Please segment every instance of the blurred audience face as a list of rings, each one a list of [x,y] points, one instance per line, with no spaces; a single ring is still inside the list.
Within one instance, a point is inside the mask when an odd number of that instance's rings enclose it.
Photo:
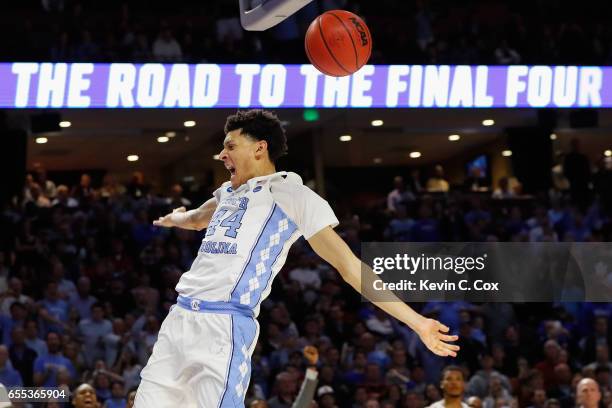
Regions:
[[[279,395],[286,396],[290,396],[295,394],[297,385],[294,376],[286,372],[282,372],[277,376],[276,381],[277,389]]]
[[[425,406],[422,394],[416,392],[410,391],[405,395],[403,403],[402,408],[423,408]],[[479,408],[481,407],[476,407]]]
[[[535,390],[533,395],[532,404],[536,407],[543,407],[545,402],[546,402],[547,397],[546,392],[545,390],[540,388]]]
[[[112,384],[111,391],[114,398],[124,398],[125,394],[123,385],[119,382],[115,382]]]
[[[558,358],[560,350],[560,346],[559,345],[556,341],[552,340],[547,340],[544,346],[544,354],[547,360],[548,360],[552,362],[556,362]]]
[[[91,385],[87,384],[82,384],[74,391],[73,406],[76,408],[98,408],[98,403],[95,391]]]
[[[585,378],[579,382],[577,387],[576,394],[576,401],[578,406],[586,408],[596,408],[601,400],[601,395],[600,391],[599,386],[594,380],[589,378]]]
[[[80,181],[80,186],[86,188],[90,186],[91,182],[91,177],[87,174],[82,174]]]
[[[27,338],[29,339],[33,339],[37,337],[38,335],[38,331],[37,324],[36,322],[31,320],[31,321],[26,322],[25,329],[25,333]]]
[[[78,279],[77,285],[77,289],[78,293],[81,297],[86,297],[89,295],[91,287],[91,283],[89,278],[84,276],[83,276]]]
[[[462,396],[464,391],[465,385],[463,374],[463,372],[456,370],[447,370],[445,373],[440,386],[442,390],[445,397],[457,398]]]
[[[9,355],[7,347],[4,345],[0,345],[0,368],[4,368],[5,365],[8,360]]]
[[[50,354],[54,354],[60,351],[61,345],[61,340],[58,334],[53,332],[51,332],[47,334],[47,345],[48,351]]]
[[[378,401],[371,399],[367,401],[364,407],[367,408],[380,408],[380,405]]]
[[[13,342],[14,345],[23,345],[25,341],[25,331],[22,327],[18,326],[17,326],[15,327],[14,327],[11,334],[11,338]]]

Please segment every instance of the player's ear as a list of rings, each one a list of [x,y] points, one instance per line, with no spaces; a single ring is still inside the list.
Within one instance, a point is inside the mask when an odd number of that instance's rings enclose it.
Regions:
[[[267,150],[267,141],[263,140],[261,140],[257,142],[256,155],[260,155],[264,154]]]

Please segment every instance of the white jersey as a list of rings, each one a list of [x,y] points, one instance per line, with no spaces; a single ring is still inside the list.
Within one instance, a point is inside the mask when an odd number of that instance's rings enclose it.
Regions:
[[[250,307],[257,317],[260,303],[269,295],[273,279],[284,264],[291,245],[302,235],[307,239],[326,227],[338,225],[338,220],[327,202],[303,184],[301,178],[295,173],[279,172],[271,175],[253,178],[233,192],[230,181],[225,183],[213,193],[218,203],[210,222],[198,254],[189,271],[183,274],[175,289],[181,295],[206,301],[219,301],[235,303]]]

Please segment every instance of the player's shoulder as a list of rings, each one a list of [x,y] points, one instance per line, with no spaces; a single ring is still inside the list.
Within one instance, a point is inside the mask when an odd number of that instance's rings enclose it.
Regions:
[[[227,180],[229,181],[227,181],[223,183],[213,192],[213,196],[219,201],[220,200],[222,195],[225,194],[232,192],[231,187],[231,181]]]
[[[294,198],[298,198],[317,194],[303,183],[302,179],[298,174],[291,172],[283,172],[270,180],[270,186],[273,196],[275,193],[282,194],[291,194]]]

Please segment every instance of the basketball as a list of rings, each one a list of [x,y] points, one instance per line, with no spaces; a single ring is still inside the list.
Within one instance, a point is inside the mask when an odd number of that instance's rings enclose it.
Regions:
[[[306,53],[312,65],[326,75],[337,77],[349,75],[359,70],[370,58],[372,47],[372,41],[369,29],[363,20],[353,13],[343,10],[331,10],[319,16],[310,24],[305,37],[305,47]]]

